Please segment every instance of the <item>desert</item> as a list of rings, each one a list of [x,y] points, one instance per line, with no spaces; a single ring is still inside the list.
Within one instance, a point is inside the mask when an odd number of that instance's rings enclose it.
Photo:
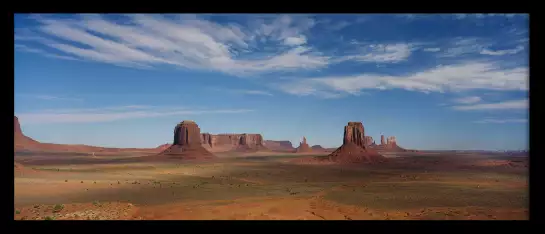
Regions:
[[[527,156],[513,156],[495,153],[414,152],[401,152],[396,148],[388,152],[388,147],[364,149],[363,124],[351,121],[345,128],[345,143],[335,152],[314,151],[309,153],[278,151],[263,148],[260,152],[249,150],[243,153],[237,146],[231,150],[212,154],[203,147],[197,124],[192,121],[184,121],[176,127],[175,139],[169,148],[149,149],[120,149],[113,153],[106,150],[90,154],[95,148],[55,145],[42,148],[39,143],[22,134],[21,129],[15,128],[16,144],[24,150],[31,146],[33,151],[15,151],[14,181],[15,185],[15,220],[214,220],[431,220],[483,220],[506,219],[523,220],[528,218]],[[305,138],[300,144],[308,146]]]
[[[60,14],[14,13],[13,113],[14,117],[13,219],[17,224],[28,221],[101,220],[331,220],[361,221],[378,220],[530,220],[530,132],[537,130],[530,125],[529,79],[530,19],[528,13],[460,14],[356,13],[352,14],[276,13],[127,13],[121,14]]]

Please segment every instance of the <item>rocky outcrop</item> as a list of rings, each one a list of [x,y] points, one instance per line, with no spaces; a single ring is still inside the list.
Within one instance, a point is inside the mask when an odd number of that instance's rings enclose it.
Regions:
[[[380,145],[385,145],[386,143],[384,135],[381,135],[381,140]]]
[[[167,156],[168,158],[181,159],[212,159],[216,157],[202,146],[200,129],[194,121],[186,120],[178,124],[174,129],[174,138],[173,143],[170,147],[159,154],[161,156]]]
[[[156,148],[157,149],[160,151],[163,151],[167,149],[171,146],[173,145],[171,144],[167,144],[169,143],[161,145]]]
[[[397,146],[396,142],[396,138],[395,136],[391,136],[387,138],[386,146],[387,144],[390,148],[391,147]]]
[[[390,152],[405,152],[409,151],[405,149],[398,146],[397,144],[396,137],[394,136],[390,136],[386,138],[386,141],[382,142],[384,141],[381,140],[381,143],[382,144],[373,146],[371,147],[377,150],[377,151]],[[381,136],[381,139],[383,139],[384,139],[384,136]]]
[[[269,140],[265,140],[264,142],[264,146],[269,149],[273,151],[291,152],[295,150],[295,149],[290,141],[279,141]]]
[[[375,142],[371,136],[365,136],[365,146],[371,146],[375,145]]]
[[[344,130],[344,134],[343,145],[337,149],[332,153],[328,157],[329,161],[340,163],[370,163],[381,162],[386,159],[376,151],[369,147],[364,144],[364,128],[362,122],[349,122],[347,126],[345,126]]]
[[[303,139],[299,146],[296,150],[295,152],[298,153],[303,153],[310,152],[312,151],[310,147],[306,141],[306,139],[304,136]]]
[[[31,138],[24,135],[21,129],[18,117],[14,116],[14,149],[15,151],[20,150],[38,148],[40,144],[39,142]]]
[[[364,138],[364,128],[362,123],[360,122],[349,122],[347,126],[345,126],[344,131],[343,145],[349,142],[351,142],[355,144],[360,147],[365,147]]]
[[[202,143],[205,148],[216,149],[220,148],[227,150],[250,151],[265,150],[263,138],[261,134],[219,134],[215,135],[208,133],[202,133],[201,136]]]
[[[332,149],[332,150],[324,148],[320,145],[315,145],[311,147],[311,150],[315,152],[331,152],[335,150],[336,149]]]

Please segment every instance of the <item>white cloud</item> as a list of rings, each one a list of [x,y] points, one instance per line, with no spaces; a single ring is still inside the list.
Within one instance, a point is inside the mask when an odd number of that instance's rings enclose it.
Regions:
[[[44,110],[36,112],[24,113],[20,113],[16,114],[20,120],[26,124],[64,123],[81,123],[102,122],[106,122],[129,119],[142,118],[149,118],[167,116],[178,116],[204,114],[218,114],[241,113],[252,111],[247,109],[216,109],[212,110],[208,109],[202,109],[194,110],[182,108],[164,108],[144,106],[122,106],[120,107],[94,108],[86,109],[70,109]]]
[[[355,55],[348,55],[337,59],[337,62],[352,60],[362,62],[389,63],[396,63],[404,61],[408,59],[411,54],[413,49],[411,44],[403,43],[399,43],[395,44],[371,44],[361,47],[359,53]],[[353,41],[351,44],[358,45],[364,44],[359,42]]]
[[[487,123],[503,124],[508,123],[528,123],[528,119],[483,119],[485,120],[474,121],[474,123],[486,124]]]
[[[460,19],[473,18],[482,19],[492,17],[501,17],[512,18],[516,16],[527,17],[527,14],[501,14],[492,13],[488,14],[449,14],[452,16],[456,19]]]
[[[424,48],[423,51],[430,52],[438,52],[442,49],[438,48]]]
[[[283,91],[292,94],[303,95],[317,95],[318,93],[329,92],[357,95],[363,90],[368,89],[403,89],[411,91],[430,92],[440,92],[482,89],[489,90],[515,90],[524,91],[528,90],[528,68],[522,67],[507,69],[502,69],[493,63],[489,63],[476,61],[469,61],[464,63],[454,65],[440,66],[411,74],[400,76],[396,76],[376,74],[364,74],[349,76],[340,76],[316,77],[299,80],[290,81],[276,87]]]
[[[455,99],[453,101],[457,103],[464,104],[470,104],[480,102],[482,99],[480,97],[476,96],[470,96],[472,97],[467,97]]]
[[[496,103],[479,104],[471,105],[453,106],[452,108],[456,110],[466,111],[479,110],[501,110],[522,109],[528,109],[529,104],[527,99],[522,99],[524,100],[513,100]]]
[[[73,57],[61,55],[51,54],[43,50],[35,48],[31,48],[27,46],[19,44],[15,44],[14,47],[16,50],[29,53],[33,53],[40,54],[47,57],[53,58],[66,60],[79,61],[79,59]]]
[[[255,28],[244,28],[235,24],[219,24],[202,19],[184,17],[178,20],[172,20],[159,15],[148,15],[132,14],[127,16],[127,24],[122,24],[110,21],[99,15],[83,15],[79,18],[70,20],[52,19],[45,17],[35,17],[42,25],[32,35],[16,35],[16,40],[27,39],[33,40],[71,57],[124,66],[146,68],[161,64],[165,64],[192,69],[211,70],[238,75],[307,69],[314,69],[327,66],[330,58],[322,55],[309,46],[302,46],[306,40],[305,33],[314,25],[313,20],[303,17],[285,15],[256,24]],[[280,44],[286,43],[297,47],[264,54],[255,53],[257,41],[263,39]],[[49,37],[39,36],[43,33]]]
[[[306,42],[306,37],[302,35],[298,37],[289,37],[284,40],[285,45],[291,46],[295,46],[305,44]]]
[[[499,56],[509,54],[515,54],[520,52],[524,50],[524,47],[522,46],[517,46],[517,47],[513,49],[499,50],[494,51],[492,50],[485,49],[480,52],[481,54],[488,55]]]
[[[455,57],[461,56],[469,54],[477,54],[483,49],[491,43],[486,42],[482,39],[478,38],[464,38],[460,37],[454,39],[447,43],[447,48],[442,50],[443,51],[437,55],[444,58]]]
[[[79,98],[63,97],[55,96],[51,95],[47,95],[31,94],[20,94],[16,96],[26,97],[43,100],[55,101],[56,100],[61,101],[59,100],[76,101],[81,101],[83,100]]]
[[[238,92],[243,94],[254,95],[260,95],[269,96],[273,96],[272,94],[266,91],[256,90],[239,90]]]

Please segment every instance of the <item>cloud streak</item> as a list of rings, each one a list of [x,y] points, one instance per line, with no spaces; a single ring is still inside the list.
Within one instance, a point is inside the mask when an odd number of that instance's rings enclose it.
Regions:
[[[513,49],[501,50],[495,50],[497,51],[485,49],[480,52],[482,54],[487,55],[498,56],[510,54],[516,54],[524,50],[524,47],[522,46],[517,46],[517,47]]]
[[[27,30],[16,35],[15,39],[21,41],[29,40],[40,43],[59,53],[49,55],[62,56],[74,59],[80,59],[131,67],[147,68],[162,64],[181,67],[189,69],[210,70],[239,75],[320,68],[329,65],[329,57],[322,55],[306,44],[306,33],[313,25],[313,21],[304,17],[284,16],[261,23],[254,28],[244,28],[235,24],[220,24],[198,18],[173,20],[160,15],[147,15],[135,14],[124,16],[128,24],[118,24],[99,15],[82,15],[78,18],[70,20],[54,19],[46,16],[34,17],[41,25],[34,31]],[[267,41],[277,45],[288,45],[291,47],[271,53],[263,54],[255,53],[259,41]]]
[[[37,124],[60,123],[84,123],[107,122],[130,119],[149,118],[169,116],[182,116],[189,115],[212,114],[233,114],[250,112],[253,110],[245,109],[198,109],[174,108],[165,108],[145,106],[120,106],[118,107],[95,108],[83,109],[70,109],[44,110],[36,112],[24,113],[18,113],[17,115],[19,119],[26,124]]]
[[[464,104],[471,104],[479,102],[482,100],[480,97],[476,96],[470,96],[472,97],[467,97],[455,99],[453,101],[457,103]]]
[[[42,100],[51,101],[81,101],[84,99],[67,97],[62,97],[51,95],[30,94],[21,94],[17,96],[20,96],[25,97]]]
[[[494,124],[499,124],[516,123],[528,123],[528,119],[485,119],[483,120],[475,121],[472,123],[487,124],[491,123]]]
[[[524,91],[528,90],[528,68],[517,68],[503,69],[493,63],[475,61],[460,64],[445,66],[439,66],[419,72],[402,76],[393,76],[377,74],[362,74],[350,76],[337,76],[308,78],[299,80],[295,80],[285,84],[276,85],[275,87],[287,93],[301,96],[312,95],[317,95],[325,93],[331,93],[357,95],[363,90],[376,89],[380,90],[391,89],[402,89],[410,91],[429,92],[453,92],[467,90],[475,90],[479,89],[504,91],[508,90],[513,91]]]
[[[522,100],[513,100],[496,103],[477,104],[473,105],[469,105],[453,106],[452,109],[462,111],[471,111],[492,110],[504,110],[523,109],[527,109],[529,108],[529,104],[528,99],[524,99]]]

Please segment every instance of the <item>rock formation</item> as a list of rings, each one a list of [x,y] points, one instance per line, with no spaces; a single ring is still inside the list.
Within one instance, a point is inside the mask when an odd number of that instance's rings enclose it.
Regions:
[[[365,146],[371,146],[375,145],[375,142],[371,136],[365,136]]]
[[[362,122],[349,122],[347,126],[345,126],[344,130],[344,134],[343,145],[337,149],[332,153],[328,155],[329,161],[341,163],[369,163],[380,162],[385,160],[385,158],[377,152],[364,144],[364,128]]]
[[[284,151],[291,152],[295,150],[295,149],[290,141],[279,141],[269,140],[265,140],[264,142],[264,146],[271,150],[276,151],[281,151],[286,152]]]
[[[264,150],[268,149],[264,145],[263,138],[261,134],[219,134],[215,135],[207,133],[203,133],[200,138],[201,138],[202,143],[205,148],[214,150],[221,149],[227,151],[231,150],[244,151],[251,151]]]
[[[173,145],[158,155],[167,156],[170,158],[185,159],[211,159],[216,157],[211,153],[204,148],[201,143],[201,138],[200,129],[194,121],[186,120],[178,124],[174,129],[174,136]]]
[[[392,147],[397,146],[396,141],[396,140],[395,136],[391,136],[387,138],[387,140],[386,145],[390,147]]]
[[[164,144],[157,147],[156,149],[162,152],[163,151],[169,148],[172,144],[166,143],[168,144]]]
[[[311,150],[317,152],[331,152],[334,150],[329,150],[325,148],[324,148],[320,145],[315,145],[311,147]]]
[[[380,145],[385,145],[386,143],[384,135],[381,135],[381,141]]]
[[[409,150],[407,150],[398,146],[396,141],[396,137],[395,136],[391,136],[387,137],[385,142],[382,142],[382,139],[384,139],[384,136],[381,136],[381,144],[372,146],[375,150],[387,152],[405,152]]]
[[[306,139],[304,136],[303,139],[299,146],[296,150],[295,152],[299,153],[303,153],[312,151],[309,145],[307,144]]]
[[[31,138],[24,135],[21,129],[20,124],[18,119],[15,115],[14,118],[14,150],[19,150],[39,147],[40,143]]]

